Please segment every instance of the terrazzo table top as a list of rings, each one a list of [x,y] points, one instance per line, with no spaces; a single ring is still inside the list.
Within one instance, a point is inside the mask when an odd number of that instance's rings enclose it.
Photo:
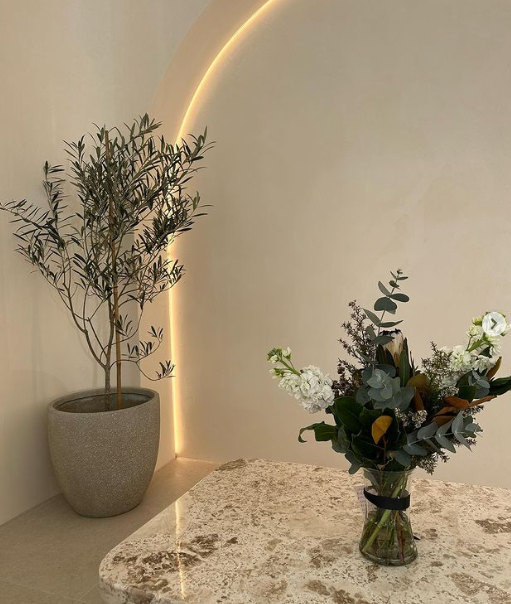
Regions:
[[[379,567],[359,555],[358,546],[363,520],[355,489],[362,478],[336,469],[258,460],[238,460],[224,465],[200,482],[186,494],[110,552],[101,563],[100,580],[103,599],[110,604],[431,604],[469,603],[480,604],[511,604],[511,491],[418,479],[413,480],[410,515],[415,533],[422,537],[418,544],[419,558],[407,567]]]

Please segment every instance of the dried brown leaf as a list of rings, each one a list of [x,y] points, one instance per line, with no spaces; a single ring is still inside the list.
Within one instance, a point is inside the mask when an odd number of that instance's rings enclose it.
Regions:
[[[385,434],[389,428],[392,423],[393,419],[391,416],[382,415],[375,420],[372,425],[371,430],[372,437],[375,444],[378,444],[381,439]]]
[[[426,375],[422,373],[418,373],[409,379],[406,385],[410,387],[414,387],[421,391],[427,391],[430,387],[430,380]]]
[[[443,399],[449,406],[454,407],[457,409],[465,409],[469,407],[470,405],[469,401],[455,396],[449,396],[451,397],[446,397]]]
[[[502,357],[499,357],[496,363],[488,372],[485,377],[489,380],[490,379],[494,377],[498,371],[501,365],[502,359]]]
[[[425,407],[421,396],[418,389],[416,387],[415,389],[413,402],[413,406],[415,410],[416,411],[425,410]]]

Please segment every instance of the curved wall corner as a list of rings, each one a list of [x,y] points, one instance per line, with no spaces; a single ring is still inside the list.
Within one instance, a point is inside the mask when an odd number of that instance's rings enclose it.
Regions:
[[[175,141],[186,135],[186,124],[203,85],[213,72],[216,65],[226,56],[237,40],[245,31],[259,23],[261,18],[276,4],[284,0],[212,0],[204,9],[192,25],[174,53],[155,94],[150,112],[155,118],[162,122],[163,132],[168,140]],[[179,455],[182,451],[180,432],[181,421],[178,403],[179,398],[177,381],[173,380],[173,384],[165,384],[159,387],[159,392],[172,400],[172,411],[173,439],[166,438],[168,457],[171,453],[169,447],[173,447],[172,454]],[[156,317],[170,327],[170,348],[172,359],[176,348],[174,344],[175,330],[172,314],[171,292],[166,296],[162,296],[148,313],[147,320]],[[142,385],[152,386],[142,379]]]
[[[224,55],[226,50],[239,34],[274,4],[283,0],[212,0],[196,20],[173,55],[170,63],[161,81],[152,103],[151,114],[162,121],[165,134],[170,140],[177,140],[180,136],[186,117],[203,80],[216,62]]]

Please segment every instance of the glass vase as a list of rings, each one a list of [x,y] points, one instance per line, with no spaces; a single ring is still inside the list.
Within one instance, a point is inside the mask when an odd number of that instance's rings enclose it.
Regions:
[[[365,522],[359,547],[362,555],[375,563],[382,565],[401,566],[411,563],[417,556],[417,550],[409,518],[407,512],[410,499],[409,483],[412,471],[392,472],[364,469],[365,485],[364,489],[365,501]]]

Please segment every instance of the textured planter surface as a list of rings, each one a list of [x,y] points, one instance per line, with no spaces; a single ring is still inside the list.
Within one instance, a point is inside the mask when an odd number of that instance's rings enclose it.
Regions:
[[[153,475],[159,444],[159,394],[151,390],[139,388],[128,388],[123,391],[123,400],[127,400],[126,408],[120,410],[93,412],[100,404],[103,390],[89,390],[60,398],[50,404],[48,422],[50,453],[57,480],[67,500],[78,514],[93,517],[106,517],[121,514],[130,510],[140,503]]]

